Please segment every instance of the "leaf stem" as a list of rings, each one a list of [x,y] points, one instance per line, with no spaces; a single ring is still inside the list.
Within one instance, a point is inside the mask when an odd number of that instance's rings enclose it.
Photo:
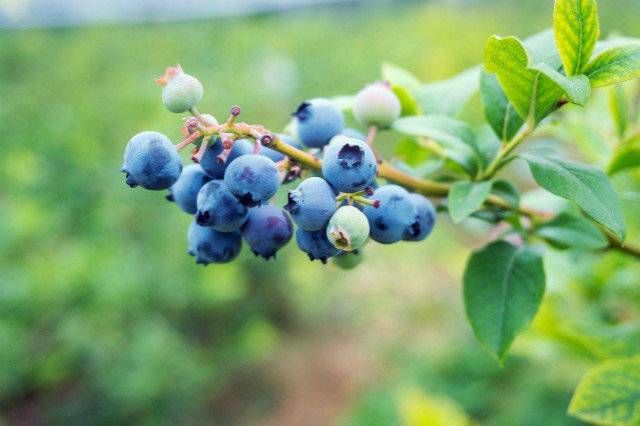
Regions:
[[[492,178],[500,169],[505,163],[506,157],[526,139],[533,131],[533,127],[527,124],[522,130],[515,135],[513,139],[506,144],[502,146],[495,158],[480,177],[481,180],[486,180]]]

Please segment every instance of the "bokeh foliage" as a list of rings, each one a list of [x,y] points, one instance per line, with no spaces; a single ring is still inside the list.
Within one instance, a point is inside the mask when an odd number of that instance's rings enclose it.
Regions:
[[[379,77],[382,61],[400,64],[426,81],[448,77],[481,62],[485,40],[492,33],[527,35],[548,26],[552,4],[503,1],[456,7],[422,5],[377,9],[345,9],[156,25],[0,32],[0,133],[3,141],[0,174],[0,423],[22,421],[52,424],[202,424],[209,420],[224,424],[245,424],[267,417],[287,394],[281,392],[284,378],[269,375],[270,367],[292,344],[331,341],[327,336],[345,336],[365,354],[366,374],[355,368],[359,389],[342,403],[339,416],[347,424],[378,425],[421,422],[423,406],[443,406],[448,416],[471,418],[482,424],[572,424],[565,412],[573,388],[586,368],[602,356],[577,325],[565,325],[556,318],[572,312],[588,324],[639,320],[638,267],[629,270],[627,261],[614,253],[599,261],[557,254],[547,267],[552,286],[535,329],[514,347],[515,354],[501,370],[474,340],[462,313],[459,284],[469,245],[478,246],[478,222],[454,227],[444,218],[427,243],[396,247],[368,246],[366,267],[348,273],[308,261],[292,247],[283,251],[276,262],[263,263],[244,252],[242,262],[202,269],[186,255],[186,229],[190,220],[158,194],[128,189],[119,173],[123,146],[136,131],[151,129],[179,138],[177,117],[165,111],[153,79],[169,64],[178,63],[202,80],[206,90],[201,109],[223,117],[231,104],[242,105],[244,120],[281,128],[300,99],[351,93]],[[608,146],[599,133],[584,128],[573,109],[566,115],[576,123],[555,133],[575,141],[571,153],[602,162]],[[637,36],[638,16],[635,1],[610,0],[600,9],[604,35],[613,28]],[[616,186],[626,195],[626,212],[638,211],[638,175],[616,176]],[[479,98],[462,115],[472,120],[480,116]],[[638,235],[638,217],[627,214],[631,235]],[[606,112],[597,105],[587,112],[601,121]],[[300,374],[294,367],[280,375]]]

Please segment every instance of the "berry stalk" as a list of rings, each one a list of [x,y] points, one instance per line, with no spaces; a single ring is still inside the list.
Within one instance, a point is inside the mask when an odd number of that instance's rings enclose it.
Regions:
[[[399,170],[384,160],[378,167],[378,176],[416,192],[429,196],[444,197],[448,195],[451,185],[426,179],[415,177]],[[304,166],[316,170],[320,170],[322,166],[322,161],[310,154],[289,145],[274,136],[268,147],[280,152]],[[604,230],[610,243],[607,249],[616,251],[640,259],[640,248],[630,244],[624,244],[609,232]],[[520,207],[515,211],[519,214],[533,219],[546,220],[550,218],[551,214],[524,207]],[[509,210],[515,210],[505,200],[498,196],[492,194],[487,198],[486,205]]]

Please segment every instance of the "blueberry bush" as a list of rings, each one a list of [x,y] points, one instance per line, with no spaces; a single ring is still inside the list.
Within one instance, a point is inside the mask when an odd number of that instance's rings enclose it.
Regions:
[[[437,201],[438,210],[447,211],[454,224],[473,217],[496,226],[492,242],[471,254],[464,276],[464,299],[467,316],[478,339],[501,363],[518,333],[528,327],[540,307],[546,284],[541,242],[557,249],[600,252],[616,251],[637,259],[640,249],[625,243],[626,228],[618,196],[606,176],[639,166],[635,105],[627,99],[619,84],[640,76],[640,41],[619,36],[600,41],[597,7],[593,0],[556,0],[552,28],[522,41],[514,37],[490,37],[485,47],[485,64],[428,90],[412,75],[398,67],[386,66],[381,81],[367,86],[354,97],[306,100],[298,107],[283,134],[274,134],[262,126],[237,122],[240,109],[233,106],[230,117],[220,125],[211,115],[201,114],[195,108],[203,93],[198,81],[178,68],[169,68],[159,82],[164,85],[163,100],[171,112],[191,112],[183,128],[185,139],[177,145],[178,150],[194,143],[192,159],[197,163],[215,152],[214,172],[205,169],[177,176],[175,155],[163,136],[149,131],[135,136],[126,147],[124,168],[128,184],[153,189],[170,189],[171,197],[188,213],[198,212],[189,234],[189,251],[200,263],[227,262],[236,257],[241,246],[239,232],[254,253],[268,259],[292,239],[294,221],[297,245],[313,260],[334,260],[339,267],[352,268],[360,262],[362,248],[368,238],[381,244],[425,240],[434,226],[436,209],[426,195]],[[562,118],[562,109],[586,106],[593,90],[607,86],[618,141],[606,170],[573,161],[546,144],[535,143],[550,122]],[[610,424],[635,424],[640,420],[638,358],[611,359],[585,375],[571,403],[569,412],[585,420]],[[568,202],[558,211],[546,212],[521,204],[518,188],[500,176],[506,165],[517,160],[525,161],[539,186]],[[451,116],[450,111],[459,109],[479,87],[487,124],[474,127]],[[399,160],[384,161],[375,146],[377,132],[389,129],[406,136],[398,145]],[[268,204],[281,185],[302,178],[298,188],[289,190],[285,209]],[[367,135],[345,127],[344,112],[352,114]],[[241,143],[243,152],[234,154]]]
[[[540,309],[547,279],[543,262],[544,247],[581,252],[617,252],[640,260],[640,248],[625,242],[627,230],[619,198],[607,176],[640,166],[638,127],[637,100],[629,100],[619,84],[640,77],[640,40],[618,36],[600,40],[599,19],[595,0],[555,0],[552,29],[527,38],[491,36],[485,45],[484,64],[446,81],[426,87],[407,71],[389,64],[383,68],[382,81],[368,85],[355,95],[302,101],[280,133],[240,121],[240,107],[234,106],[224,121],[196,109],[203,96],[203,85],[179,66],[169,68],[157,81],[162,87],[162,99],[169,112],[188,113],[181,128],[183,139],[174,146],[161,133],[146,131],[135,135],[125,147],[123,171],[128,186],[170,191],[166,198],[195,218],[188,230],[188,253],[202,264],[231,262],[239,255],[243,241],[254,254],[268,260],[293,239],[308,258],[350,269],[361,264],[368,240],[383,244],[425,241],[435,225],[437,211],[446,212],[456,225],[472,217],[491,225],[490,242],[470,255],[464,275],[464,305],[469,322],[481,344],[502,364],[516,336],[529,326]],[[572,415],[594,423],[631,425],[640,423],[640,357],[612,358],[588,372],[579,385],[568,409]],[[593,92],[602,88],[610,93],[610,112],[616,127],[616,143],[607,170],[575,161],[542,141],[550,123],[563,119],[563,110],[585,108]],[[502,174],[511,163],[525,163],[538,186],[565,201],[556,211],[543,211],[522,202],[519,189]],[[454,116],[478,89],[482,98],[485,123],[474,126]],[[395,159],[387,160],[378,152],[379,132],[391,131],[401,136]],[[293,183],[284,206],[271,202],[283,184]],[[183,168],[177,152],[191,146],[193,164]],[[353,116],[362,129],[346,128],[345,115]],[[624,345],[637,334],[620,338]]]

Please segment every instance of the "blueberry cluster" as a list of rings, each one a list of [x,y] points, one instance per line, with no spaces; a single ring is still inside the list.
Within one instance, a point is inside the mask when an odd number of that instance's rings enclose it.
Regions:
[[[185,74],[179,66],[169,68],[157,81],[163,88],[162,101],[171,112],[191,112],[182,129],[185,139],[175,146],[161,133],[147,131],[135,135],[125,147],[123,170],[128,186],[170,191],[166,198],[194,218],[188,230],[188,252],[201,264],[230,262],[240,254],[243,239],[255,255],[270,259],[292,239],[296,224],[295,239],[299,248],[311,259],[326,262],[331,257],[342,269],[354,268],[362,259],[361,249],[369,238],[383,244],[405,241],[422,241],[430,234],[435,222],[435,209],[428,199],[394,184],[379,185],[376,179],[379,163],[370,141],[356,129],[345,128],[343,112],[326,99],[313,99],[302,103],[293,114],[297,136],[271,134],[263,126],[236,122],[240,109],[234,106],[228,120],[221,124],[211,115],[198,113],[195,107],[202,97],[202,86],[196,78]],[[366,127],[386,128],[400,115],[400,102],[387,85],[378,83],[366,87],[356,96],[353,110],[355,118]],[[271,203],[281,184],[302,178],[297,188],[288,190],[287,201],[282,208]],[[312,155],[321,162],[320,175],[297,162],[298,155]],[[190,144],[195,146],[192,153],[193,164],[183,167],[178,151]]]

